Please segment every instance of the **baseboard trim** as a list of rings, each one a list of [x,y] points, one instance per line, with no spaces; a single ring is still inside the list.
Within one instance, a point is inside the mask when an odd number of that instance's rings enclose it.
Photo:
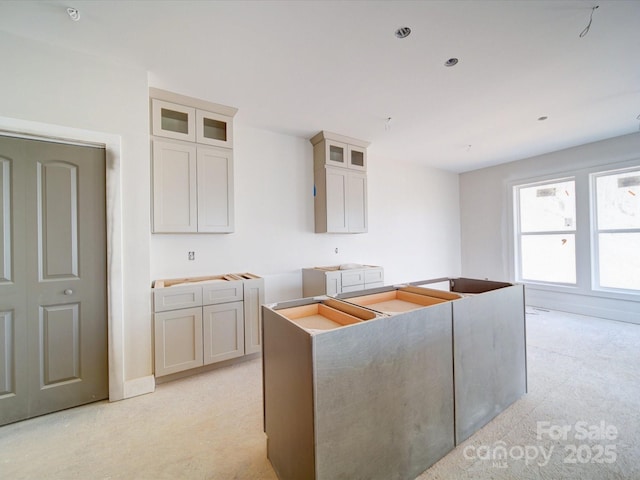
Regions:
[[[538,307],[543,308],[577,314],[602,318],[636,324],[640,324],[640,302],[627,301],[623,300],[582,295],[576,295],[563,292],[553,292],[546,290],[537,289],[527,286],[525,299],[528,306]]]

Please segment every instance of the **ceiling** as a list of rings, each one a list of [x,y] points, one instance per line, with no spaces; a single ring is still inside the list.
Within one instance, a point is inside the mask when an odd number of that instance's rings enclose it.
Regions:
[[[640,120],[640,0],[462,1],[125,1],[4,1],[0,1],[0,30],[71,49],[106,57],[115,62],[149,71],[149,85],[239,108],[238,123],[307,138],[324,129],[371,142],[370,154],[397,161],[411,161],[455,172],[467,171],[638,131]],[[410,36],[399,40],[393,33],[403,25],[412,28]],[[77,7],[81,20],[72,22],[65,8]],[[445,67],[446,60],[455,57],[460,61],[455,67]],[[589,33],[580,37],[594,12]]]

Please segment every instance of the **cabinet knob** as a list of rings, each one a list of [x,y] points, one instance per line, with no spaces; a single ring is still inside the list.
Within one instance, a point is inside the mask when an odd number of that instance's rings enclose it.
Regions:
[[[73,290],[71,289],[65,289],[64,292],[64,294],[68,296],[73,294]]]

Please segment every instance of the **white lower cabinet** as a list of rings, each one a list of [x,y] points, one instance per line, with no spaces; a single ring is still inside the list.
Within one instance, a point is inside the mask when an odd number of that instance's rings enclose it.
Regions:
[[[157,313],[154,316],[155,344],[155,366],[156,376],[166,375],[197,367],[203,365],[202,322],[202,307],[193,308]]]
[[[264,280],[254,274],[243,273],[194,278],[156,280],[153,287],[155,348],[155,376],[160,377],[235,358],[261,351],[262,340],[261,325],[261,306],[264,302]]]
[[[242,302],[236,302],[224,304],[207,306],[203,307],[203,327],[204,357],[203,362],[205,365],[242,356],[245,354],[244,345],[244,311]]]
[[[347,264],[342,265],[308,268],[302,268],[303,286],[303,297],[309,297],[321,295],[334,295],[342,293],[374,288],[380,287],[384,286],[384,268],[379,266]]]

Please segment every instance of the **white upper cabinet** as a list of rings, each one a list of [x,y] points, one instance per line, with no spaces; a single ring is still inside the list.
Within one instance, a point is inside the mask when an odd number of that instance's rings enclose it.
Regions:
[[[370,143],[329,132],[322,131],[310,140],[314,147],[314,164],[316,169],[321,165],[347,168],[355,170],[366,171],[367,167],[367,147]]]
[[[152,145],[153,208],[153,233],[185,233],[198,231],[197,190],[197,145],[166,140],[153,140]]]
[[[367,197],[367,180],[366,176],[367,160],[367,142],[323,131],[312,138],[311,142],[314,146],[314,191],[315,233],[366,233],[368,228]]]
[[[168,102],[156,99],[152,99],[152,135],[194,142],[196,141],[196,125],[195,121],[196,115],[196,109],[194,108]]]
[[[233,117],[237,110],[231,107],[215,104],[152,88],[150,92],[151,97],[153,200],[153,233],[229,233],[234,231],[233,126]]]
[[[152,135],[157,136],[228,148],[232,148],[233,140],[233,117],[231,116],[195,108],[157,99],[152,99]]]
[[[199,143],[228,148],[232,148],[233,134],[233,129],[232,118],[226,115],[218,114],[201,110],[196,110],[196,142]]]
[[[204,147],[199,146],[197,150],[197,216],[198,232],[221,233],[233,232],[234,228],[233,160],[231,150],[222,148]]]

